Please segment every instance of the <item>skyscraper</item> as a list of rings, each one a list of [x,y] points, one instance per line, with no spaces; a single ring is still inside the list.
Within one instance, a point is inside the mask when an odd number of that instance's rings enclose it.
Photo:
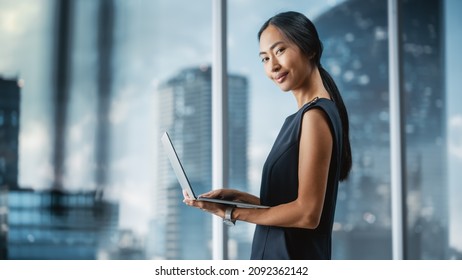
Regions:
[[[0,77],[0,186],[12,189],[17,188],[18,182],[18,161],[19,127],[20,105],[20,88],[17,80],[7,80]]]
[[[202,193],[211,189],[212,183],[212,157],[211,142],[212,134],[211,127],[212,123],[211,98],[211,69],[207,66],[203,67],[184,69],[177,75],[160,85],[157,98],[159,117],[158,117],[160,133],[164,131],[169,132],[192,185],[197,193]],[[158,183],[155,187],[156,202],[152,230],[152,234],[154,242],[152,256],[170,259],[207,259],[211,257],[210,250],[203,250],[210,244],[211,236],[211,221],[210,216],[186,207],[182,203],[182,196],[180,187],[160,146],[159,150],[158,177]],[[236,75],[229,75],[228,79],[229,87],[229,158],[230,174],[229,185],[238,187],[247,190],[247,135],[248,119],[247,98],[248,93],[247,78]]]

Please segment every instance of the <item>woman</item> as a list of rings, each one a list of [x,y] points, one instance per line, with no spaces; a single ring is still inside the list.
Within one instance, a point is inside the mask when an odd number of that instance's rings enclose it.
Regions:
[[[211,198],[223,198],[270,206],[265,209],[254,209],[234,208],[224,205],[190,200],[186,194],[184,202],[188,205],[200,208],[224,218],[228,223],[239,220],[257,224],[252,247],[251,259],[331,259],[331,239],[338,185],[339,181],[346,179],[351,168],[351,155],[347,112],[336,85],[328,73],[322,67],[320,61],[323,48],[314,25],[302,14],[295,12],[285,12],[274,16],[264,23],[258,34],[260,45],[260,55],[266,75],[282,90],[292,92],[298,105],[298,111],[287,118],[264,165],[261,188],[260,198],[237,190],[228,189],[214,190],[201,196]]]

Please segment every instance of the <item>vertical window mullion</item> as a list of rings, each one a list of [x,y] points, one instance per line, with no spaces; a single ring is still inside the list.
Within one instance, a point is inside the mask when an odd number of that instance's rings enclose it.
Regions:
[[[403,103],[404,97],[402,93],[402,68],[401,37],[400,9],[399,0],[388,0],[388,12],[389,68],[390,132],[391,170],[391,186],[392,234],[392,249],[393,259],[401,260],[405,258],[405,231],[406,227],[405,194],[404,190],[405,182],[405,153],[404,146],[405,142],[403,129],[404,125]]]
[[[228,128],[228,107],[227,84],[227,55],[226,40],[227,36],[226,17],[226,0],[212,0],[212,40],[212,50],[213,54],[212,61],[212,180],[213,188],[226,188],[228,184]],[[212,228],[212,249],[213,259],[228,259],[227,248],[227,231],[219,217],[213,216]]]

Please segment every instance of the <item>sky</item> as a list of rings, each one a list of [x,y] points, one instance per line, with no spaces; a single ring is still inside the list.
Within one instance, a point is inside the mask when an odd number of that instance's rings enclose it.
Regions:
[[[117,151],[113,168],[118,196],[125,198],[121,213],[121,222],[123,226],[136,228],[143,233],[147,230],[145,221],[151,216],[151,209],[141,206],[151,203],[147,194],[152,186],[152,170],[155,166],[154,134],[145,128],[155,126],[156,122],[152,110],[155,100],[150,99],[159,84],[182,69],[210,63],[212,55],[211,40],[211,0],[184,1],[178,0],[133,0],[123,2],[121,20],[116,32],[116,92],[113,104],[114,112],[111,119],[115,127],[111,144]],[[20,147],[20,184],[46,189],[52,179],[49,155],[51,151],[49,104],[51,21],[52,0],[0,0],[0,76],[23,78]],[[265,77],[258,55],[258,44],[256,35],[262,23],[271,16],[281,11],[296,10],[304,13],[312,19],[342,1],[292,0],[228,0],[228,64],[229,72],[247,76],[249,80],[250,123],[250,178],[254,193],[258,192],[261,168],[275,137],[286,116],[294,112],[297,107],[294,99],[290,93],[283,93]],[[459,92],[462,73],[462,57],[458,48],[462,43],[462,34],[458,29],[462,24],[462,1],[446,0],[445,4],[447,33],[446,38],[446,80],[448,95],[448,168],[451,217],[459,222],[450,224],[451,244],[462,250],[462,223],[456,213],[462,213],[462,193],[459,174],[462,167],[462,96]],[[83,146],[69,153],[70,163],[79,175],[68,178],[76,187],[87,174],[80,169],[91,156],[91,151]],[[75,121],[72,126],[72,139],[77,143],[85,141],[84,135],[94,117],[89,115],[80,122]],[[94,43],[94,38],[85,35],[88,31],[83,22],[78,36],[88,39],[77,54],[84,56],[86,48]],[[91,59],[87,62],[77,56],[75,61],[80,61],[78,68],[83,73],[93,65]],[[91,1],[78,1],[82,12],[85,5],[91,5]],[[82,91],[78,91],[82,100],[86,98]],[[126,137],[131,134],[138,135],[136,139]],[[146,156],[146,146],[153,147]],[[123,170],[127,171],[128,176],[123,175]]]

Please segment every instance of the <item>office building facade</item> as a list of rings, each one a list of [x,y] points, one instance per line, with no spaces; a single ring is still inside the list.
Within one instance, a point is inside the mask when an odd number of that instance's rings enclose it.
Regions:
[[[18,158],[19,136],[20,99],[20,82],[15,79],[11,80],[4,79],[0,77],[0,186],[4,187],[7,186],[10,190],[18,187]]]
[[[18,158],[19,136],[20,96],[20,82],[15,79],[5,79],[0,76],[0,259],[6,259],[8,254],[7,252],[8,226],[8,201],[7,195],[9,190],[17,189],[18,185]]]

